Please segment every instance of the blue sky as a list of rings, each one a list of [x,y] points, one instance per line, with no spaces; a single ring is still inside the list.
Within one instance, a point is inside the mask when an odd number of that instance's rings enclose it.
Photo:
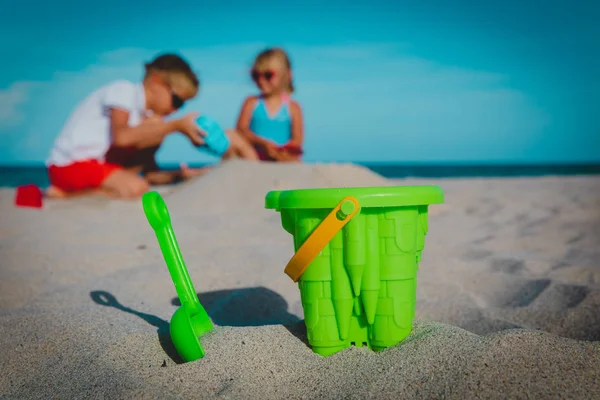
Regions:
[[[233,126],[243,98],[255,92],[247,72],[254,55],[267,45],[284,45],[293,61],[297,95],[305,114],[306,160],[326,161],[463,162],[551,162],[600,161],[600,119],[596,116],[600,106],[600,7],[597,2],[531,1],[484,2],[472,0],[438,1],[279,1],[241,2],[180,1],[171,9],[168,2],[106,0],[98,3],[68,1],[13,3],[4,5],[0,20],[0,49],[5,60],[0,66],[0,163],[44,162],[55,137],[73,107],[94,89],[115,79],[140,80],[143,63],[161,51],[177,51],[187,58],[198,72],[202,82],[201,94],[183,111],[199,111],[215,117],[226,127]],[[193,148],[182,136],[171,135],[158,155],[161,162],[203,162],[213,158]]]

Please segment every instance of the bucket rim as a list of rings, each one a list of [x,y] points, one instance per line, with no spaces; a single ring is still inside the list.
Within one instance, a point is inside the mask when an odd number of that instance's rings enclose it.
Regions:
[[[429,185],[423,186],[390,186],[368,187],[322,188],[286,190],[277,190],[268,192],[265,198],[265,208],[278,210],[283,209],[313,209],[334,208],[344,197],[351,196],[356,198],[362,208],[387,207],[418,206],[434,204],[440,204],[444,202],[444,192],[439,186]]]

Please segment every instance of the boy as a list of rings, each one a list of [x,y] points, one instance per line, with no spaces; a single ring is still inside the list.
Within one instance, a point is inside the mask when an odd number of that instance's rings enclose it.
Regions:
[[[155,161],[155,154],[166,136],[174,132],[180,132],[187,136],[194,145],[203,145],[203,133],[196,123],[197,113],[190,113],[181,118],[167,121],[162,118],[181,108],[185,102],[197,94],[199,86],[198,78],[185,60],[174,54],[162,54],[146,65],[143,82],[137,83],[122,80],[113,82],[95,91],[78,106],[67,121],[56,141],[47,162],[50,185],[45,194],[49,197],[66,197],[98,190],[110,195],[123,198],[137,198],[147,191],[149,184],[167,184],[205,173],[203,169],[190,169],[184,166],[178,171],[160,171]]]

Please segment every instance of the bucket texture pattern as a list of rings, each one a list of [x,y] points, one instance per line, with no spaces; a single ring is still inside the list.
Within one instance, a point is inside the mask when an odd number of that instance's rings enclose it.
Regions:
[[[416,276],[428,228],[428,204],[401,204],[397,206],[361,206],[360,211],[344,226],[312,261],[298,280],[309,343],[316,353],[327,356],[353,345],[366,346],[376,351],[395,345],[410,334],[415,313],[417,280]],[[283,228],[293,236],[295,251],[299,249],[333,208],[286,208],[284,204],[279,204]],[[341,189],[339,197],[352,194],[352,189]],[[376,192],[386,188],[370,188]]]

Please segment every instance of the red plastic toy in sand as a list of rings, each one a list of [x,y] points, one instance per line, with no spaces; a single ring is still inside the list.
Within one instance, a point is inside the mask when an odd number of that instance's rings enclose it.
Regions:
[[[19,186],[16,191],[15,201],[15,205],[20,207],[42,208],[43,202],[43,195],[42,191],[38,186],[31,184],[27,185]]]

